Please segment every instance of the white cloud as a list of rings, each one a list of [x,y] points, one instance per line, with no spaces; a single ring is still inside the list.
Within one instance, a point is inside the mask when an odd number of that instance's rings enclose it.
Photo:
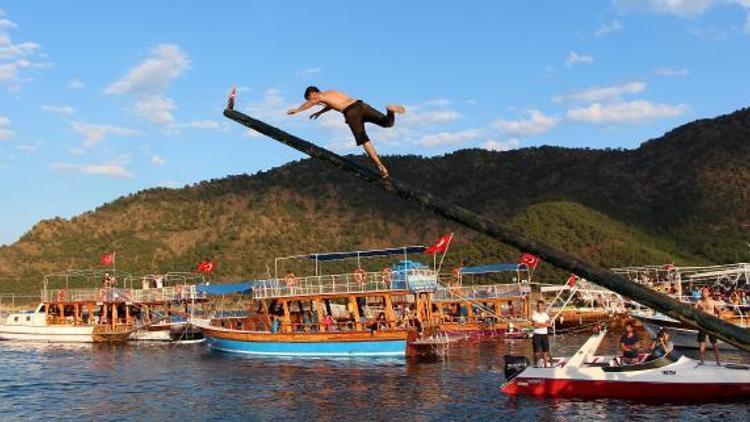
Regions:
[[[571,51],[568,55],[566,59],[566,65],[570,67],[576,64],[589,64],[589,65],[594,63],[594,59],[591,55],[581,54]]]
[[[75,111],[72,107],[68,106],[60,106],[42,105],[41,110],[43,111],[68,117],[74,115]]]
[[[105,88],[105,94],[129,95],[135,96],[133,111],[136,115],[152,123],[160,125],[172,125],[175,121],[173,113],[177,108],[176,101],[162,94],[189,68],[190,63],[188,57],[178,46],[171,44],[161,44],[151,49],[149,57],[130,70],[124,77]]]
[[[3,15],[0,15],[0,84],[5,85],[8,89],[13,90],[19,89],[21,83],[30,80],[28,77],[22,77],[21,72],[25,69],[44,68],[47,64],[36,61],[41,46],[33,42],[23,42],[18,44],[14,44],[8,31],[16,29],[17,25]]]
[[[79,121],[75,121],[70,124],[72,129],[83,138],[82,146],[89,147],[96,145],[110,135],[126,137],[139,135],[138,131],[133,129],[115,126],[116,125],[106,125],[96,124]]]
[[[716,0],[614,0],[615,5],[622,10],[627,11],[646,11],[661,14],[670,14],[684,17],[691,16],[695,16],[701,14],[707,10],[712,6],[719,2]]]
[[[323,69],[319,67],[312,67],[310,68],[306,68],[301,70],[296,73],[296,76],[300,77],[312,75],[320,73]]]
[[[506,151],[520,147],[520,142],[517,138],[512,138],[507,141],[503,142],[494,140],[488,140],[481,145],[481,148],[492,151]]]
[[[9,140],[15,136],[15,132],[10,129],[11,122],[10,119],[4,116],[0,116],[0,140]]]
[[[39,149],[39,147],[35,145],[24,144],[22,145],[18,145],[14,147],[15,149],[29,153],[36,153]]]
[[[85,86],[83,82],[76,78],[74,78],[68,83],[68,87],[72,90],[79,90],[84,88]]]
[[[430,106],[442,107],[446,107],[451,105],[451,101],[449,99],[443,98],[436,98],[438,99],[429,100],[424,103],[425,105]]]
[[[249,103],[246,109],[251,116],[263,120],[267,120],[273,122],[277,122],[286,118],[286,111],[294,106],[291,103],[286,101],[278,89],[271,88],[264,91],[261,100]]]
[[[124,164],[111,163],[97,164],[79,164],[60,162],[53,163],[51,167],[56,170],[61,171],[91,175],[99,175],[117,178],[123,178],[132,179],[135,175],[126,168]]]
[[[492,125],[506,134],[513,136],[523,137],[537,135],[548,131],[556,126],[559,122],[559,118],[548,116],[537,110],[532,109],[527,112],[529,115],[529,119],[509,120],[498,119]]]
[[[655,69],[654,73],[657,75],[667,77],[683,77],[689,75],[689,69],[685,68],[662,67]]]
[[[604,35],[622,30],[624,27],[619,20],[615,20],[610,23],[602,25],[594,34],[596,37],[600,37]]]
[[[397,117],[399,124],[411,126],[430,126],[452,122],[462,118],[461,114],[453,110],[422,110],[418,107],[409,107],[406,114]]]
[[[643,100],[635,100],[637,101],[624,102],[608,105],[603,105],[599,103],[595,103],[587,107],[578,108],[569,110],[567,114],[568,119],[574,121],[599,124],[612,123],[637,123],[650,120],[675,117],[683,114],[689,110],[689,106],[685,104],[669,105],[671,104],[656,104]]]
[[[198,120],[196,121],[189,121],[191,122],[177,124],[176,127],[194,129],[210,130],[219,129],[225,127],[221,123],[211,120]]]
[[[575,92],[565,95],[553,97],[554,101],[559,102],[564,100],[583,101],[591,102],[620,97],[627,94],[634,94],[642,92],[646,89],[646,83],[641,81],[634,81],[622,84],[604,87],[594,87],[584,90]]]
[[[172,82],[182,75],[188,68],[190,63],[188,57],[178,46],[171,44],[162,44],[150,49],[150,56],[132,69],[122,78],[105,88],[104,93],[109,94],[120,94],[147,95],[160,94],[171,86]]]
[[[158,155],[154,154],[155,155],[152,155],[150,160],[153,165],[158,166],[162,166],[166,164],[167,160],[162,157]]]
[[[175,103],[172,99],[162,95],[146,95],[138,98],[134,104],[134,113],[149,122],[161,125],[169,125],[174,123],[174,117],[172,113],[177,107]]]
[[[17,24],[4,17],[0,17],[0,30],[4,30],[15,29],[17,28]]]
[[[468,129],[466,130],[451,132],[442,132],[426,135],[421,138],[418,143],[424,147],[435,147],[460,145],[477,138],[481,134],[479,130],[473,129]]]
[[[74,155],[80,156],[85,155],[86,151],[84,148],[76,147],[68,147],[69,152]]]

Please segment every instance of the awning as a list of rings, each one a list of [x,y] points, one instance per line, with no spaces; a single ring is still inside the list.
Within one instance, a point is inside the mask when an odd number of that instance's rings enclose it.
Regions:
[[[347,259],[360,257],[361,258],[369,258],[374,257],[424,253],[426,248],[423,246],[409,246],[407,247],[382,249],[363,251],[339,252],[325,253],[305,255],[290,257],[289,258],[305,259],[323,261],[331,261]]]
[[[487,274],[488,273],[511,272],[515,272],[519,270],[521,266],[520,264],[498,263],[500,264],[492,264],[477,266],[468,267],[464,267],[460,268],[461,275]]]
[[[228,284],[202,285],[195,286],[197,291],[208,295],[217,296],[231,294],[251,294],[252,288],[256,281],[247,281],[242,283]]]

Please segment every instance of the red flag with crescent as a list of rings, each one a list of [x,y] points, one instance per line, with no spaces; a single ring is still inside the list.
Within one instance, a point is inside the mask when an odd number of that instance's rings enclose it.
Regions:
[[[204,274],[211,273],[213,272],[216,266],[216,262],[209,260],[204,260],[199,263],[197,267],[197,271]]]
[[[528,253],[523,253],[520,258],[519,263],[525,265],[530,268],[536,268],[540,262],[540,258],[532,254]]]
[[[438,253],[444,253],[448,248],[453,236],[452,234],[446,234],[439,239],[435,244],[425,249],[425,253],[430,255],[434,255]]]
[[[115,262],[115,254],[114,252],[102,255],[100,259],[101,265],[105,266],[109,266],[114,264]]]
[[[572,288],[574,287],[576,283],[578,278],[575,274],[571,274],[566,283],[570,288]]]

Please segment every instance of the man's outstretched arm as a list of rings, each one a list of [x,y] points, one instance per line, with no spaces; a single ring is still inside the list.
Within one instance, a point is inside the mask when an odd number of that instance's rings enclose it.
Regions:
[[[286,114],[291,115],[301,112],[310,108],[317,104],[317,102],[309,100],[299,106],[299,107],[288,110]]]
[[[325,106],[324,108],[317,112],[310,115],[309,118],[312,119],[316,119],[321,115],[333,109],[329,106]]]

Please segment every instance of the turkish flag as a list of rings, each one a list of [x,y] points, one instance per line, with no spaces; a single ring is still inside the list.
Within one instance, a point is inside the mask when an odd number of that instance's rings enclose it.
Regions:
[[[540,262],[540,258],[532,254],[528,253],[523,253],[520,258],[519,263],[519,264],[523,264],[530,268],[536,268]]]
[[[443,236],[433,245],[425,249],[425,253],[430,255],[434,255],[438,253],[444,253],[448,248],[453,236],[452,232],[451,234],[447,234]]]
[[[100,261],[102,266],[109,266],[114,264],[115,262],[115,254],[114,252],[102,255]]]
[[[197,271],[204,274],[213,272],[216,266],[216,263],[210,260],[204,260],[199,263],[197,267]]]
[[[665,270],[670,271],[674,269],[674,264],[665,264],[663,267]]]
[[[573,288],[575,285],[578,278],[575,274],[571,274],[566,283],[570,288]]]

